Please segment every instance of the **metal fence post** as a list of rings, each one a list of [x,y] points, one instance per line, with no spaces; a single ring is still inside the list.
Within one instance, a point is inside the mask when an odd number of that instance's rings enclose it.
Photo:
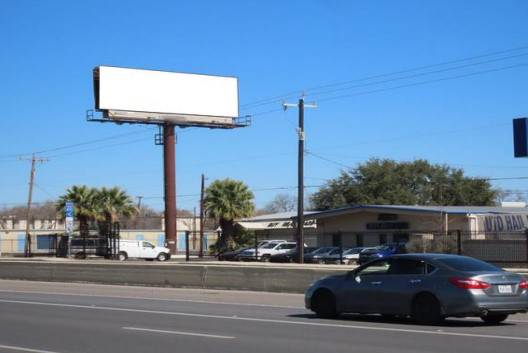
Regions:
[[[188,262],[190,260],[189,251],[189,243],[190,231],[186,231],[185,234],[185,243],[186,261]]]
[[[457,253],[458,255],[462,255],[462,245],[461,236],[461,232],[459,229],[457,232]]]

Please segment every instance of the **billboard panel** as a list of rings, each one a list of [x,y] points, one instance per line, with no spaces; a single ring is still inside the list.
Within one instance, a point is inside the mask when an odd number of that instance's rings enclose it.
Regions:
[[[94,69],[94,85],[96,105],[96,109],[106,111],[139,112],[164,114],[168,116],[172,114],[189,116],[236,118],[238,117],[238,82],[236,77],[228,77],[181,73],[105,66],[99,66]],[[143,119],[140,114],[136,117],[129,113],[129,117]],[[114,118],[119,118],[121,114],[116,114]]]

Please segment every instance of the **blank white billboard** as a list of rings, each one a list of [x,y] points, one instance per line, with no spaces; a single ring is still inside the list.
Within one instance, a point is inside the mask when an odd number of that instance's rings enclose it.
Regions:
[[[99,66],[94,69],[94,84],[96,99],[96,109],[110,111],[114,110],[128,112],[159,113],[193,116],[238,118],[238,78],[206,75],[135,69],[104,66]],[[133,113],[128,115],[133,117]]]

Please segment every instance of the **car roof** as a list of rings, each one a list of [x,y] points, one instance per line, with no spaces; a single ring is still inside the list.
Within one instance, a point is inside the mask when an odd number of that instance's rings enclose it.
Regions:
[[[414,259],[431,260],[435,260],[447,258],[456,258],[467,257],[465,256],[458,255],[454,254],[434,253],[408,253],[406,254],[400,254],[389,256],[392,258],[410,258]]]

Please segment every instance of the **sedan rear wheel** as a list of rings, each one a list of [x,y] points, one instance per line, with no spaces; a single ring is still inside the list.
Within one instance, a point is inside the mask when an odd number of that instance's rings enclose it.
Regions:
[[[425,325],[434,325],[440,323],[443,319],[441,312],[442,312],[440,304],[434,296],[430,294],[422,294],[415,298],[412,304],[411,313],[411,318],[420,324]]]
[[[487,315],[480,318],[487,324],[498,324],[504,321],[508,318],[509,314],[490,314],[492,315]]]
[[[349,259],[348,261],[348,265],[357,265],[358,262],[357,259]]]

